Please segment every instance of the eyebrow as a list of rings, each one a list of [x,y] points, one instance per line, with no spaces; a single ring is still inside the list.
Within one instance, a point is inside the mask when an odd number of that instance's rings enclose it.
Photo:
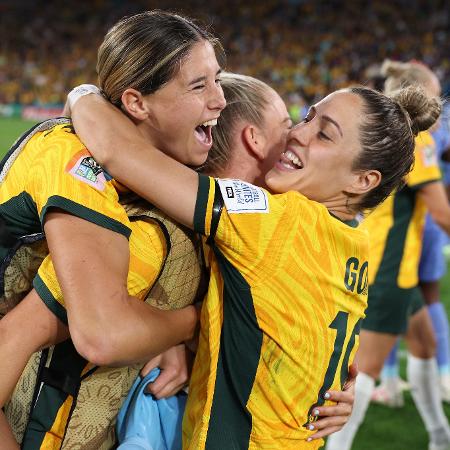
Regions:
[[[338,123],[330,117],[326,115],[324,115],[323,114],[322,119],[333,124],[338,130],[341,136],[342,137],[343,137],[343,133]]]
[[[208,76],[202,76],[193,80],[189,83],[189,87],[190,86],[197,83],[206,81],[207,77]],[[216,72],[216,76],[220,75],[222,73],[222,69],[220,69]]]

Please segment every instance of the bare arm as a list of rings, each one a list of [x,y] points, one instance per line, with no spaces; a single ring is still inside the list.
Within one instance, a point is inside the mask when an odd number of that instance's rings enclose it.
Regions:
[[[446,233],[450,235],[450,207],[445,188],[442,182],[433,182],[422,187],[419,192],[420,197],[424,200],[428,210],[433,219]]]
[[[19,450],[20,448],[14,437],[14,436],[10,427],[2,410],[0,410],[0,435],[2,438],[2,450]]]
[[[127,239],[119,234],[69,214],[57,211],[48,213],[44,226],[57,277],[64,297],[71,337],[79,353],[91,362],[98,365],[124,365],[136,362],[145,362],[173,346],[192,337],[196,327],[197,319],[196,309],[192,306],[177,311],[162,311],[152,307],[129,295],[127,289],[127,280],[129,260],[129,248]]]
[[[30,357],[34,352],[67,339],[69,336],[67,327],[49,310],[33,289],[23,300],[0,321],[0,359],[6,363],[0,365],[0,407],[3,407],[10,396],[22,372]]]
[[[21,302],[0,321],[0,359],[6,363],[0,365],[0,434],[2,438],[2,448],[13,450],[19,449],[5,416],[1,409],[10,397],[31,355],[42,348],[58,343],[68,338],[68,329],[47,307],[33,289]]]
[[[72,118],[77,134],[98,162],[104,166],[117,179],[141,196],[147,199],[176,220],[192,228],[198,185],[198,177],[197,173],[160,152],[147,141],[139,132],[136,126],[123,114],[101,97],[96,95],[86,95],[78,100],[72,108]]]

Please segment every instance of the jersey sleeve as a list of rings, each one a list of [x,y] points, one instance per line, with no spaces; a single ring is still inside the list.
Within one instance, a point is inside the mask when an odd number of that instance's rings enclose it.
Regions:
[[[41,264],[33,281],[33,286],[41,299],[46,305],[61,321],[67,325],[67,314],[63,300],[61,289],[58,282],[50,254],[48,255]]]
[[[413,169],[408,176],[407,181],[407,185],[411,188],[416,190],[426,184],[437,181],[441,179],[441,174],[438,162],[435,143],[430,133],[424,132],[418,135],[415,141],[415,161]]]
[[[212,244],[214,250],[217,254],[217,250],[243,274],[262,279],[270,275],[270,271],[275,259],[282,257],[282,249],[290,237],[289,220],[285,222],[287,207],[287,195],[280,196],[272,195],[261,188],[239,180],[218,180],[199,174],[199,185],[194,218],[194,230],[208,237],[207,243]]]
[[[118,201],[118,195],[110,177],[95,161],[74,133],[72,128],[68,126],[60,126],[42,135],[34,144],[40,147],[34,162],[32,172],[28,177],[28,184],[27,189],[36,205],[41,223],[43,223],[47,212],[52,208],[58,208],[88,221],[122,234],[129,238],[130,230],[127,225],[128,219],[124,210]]]

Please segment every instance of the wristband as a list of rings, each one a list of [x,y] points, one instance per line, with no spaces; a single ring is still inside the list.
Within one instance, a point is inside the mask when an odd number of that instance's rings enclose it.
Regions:
[[[75,103],[84,95],[93,94],[101,95],[101,91],[97,86],[90,84],[82,84],[72,89],[68,95],[68,103],[70,110],[74,107]]]

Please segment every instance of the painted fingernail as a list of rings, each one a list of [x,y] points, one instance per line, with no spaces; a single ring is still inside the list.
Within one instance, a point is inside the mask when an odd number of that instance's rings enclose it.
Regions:
[[[330,393],[326,392],[324,395],[324,399],[326,400],[330,399],[331,396]]]
[[[316,409],[313,411],[313,415],[318,416],[319,416],[320,412],[318,409]]]
[[[310,424],[309,423],[308,428],[310,431],[311,431],[315,429],[314,425]]]
[[[310,438],[309,436],[306,440],[308,441],[306,442],[311,442],[312,440],[311,436]]]

